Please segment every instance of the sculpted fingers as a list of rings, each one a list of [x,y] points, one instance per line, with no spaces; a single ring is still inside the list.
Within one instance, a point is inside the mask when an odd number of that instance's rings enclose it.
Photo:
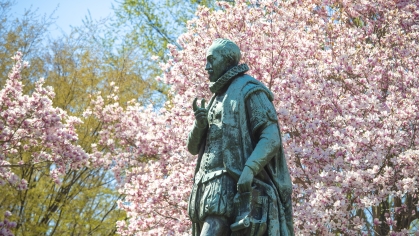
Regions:
[[[237,191],[240,193],[248,192],[247,189],[246,183],[244,182],[243,178],[240,178],[237,184]]]
[[[199,108],[194,112],[196,113],[194,113],[196,118],[198,119],[198,117],[207,117],[207,111],[205,109]]]
[[[193,101],[192,107],[194,112],[198,110],[199,109],[196,103],[198,98],[196,97]],[[201,105],[200,109],[201,108],[205,109],[205,101],[206,103],[205,99],[202,99],[201,101]]]
[[[198,108],[195,112],[195,118],[198,125],[198,127],[204,128],[203,127],[207,126],[208,123],[207,118],[207,110],[203,108]]]
[[[250,192],[251,190],[251,185],[253,181],[254,176],[252,170],[246,166],[243,171],[241,175],[237,184],[237,189],[239,193]]]
[[[199,115],[201,116],[197,116],[196,119],[197,121],[204,124],[206,120],[206,116],[204,115]]]
[[[204,108],[205,110],[205,99],[202,99],[201,102],[201,108]]]
[[[205,99],[202,99],[201,101],[201,105],[199,108],[196,103],[198,98],[195,98],[192,105],[195,117],[198,127],[203,128],[207,126],[208,124],[207,115],[208,113],[206,109],[205,108]]]
[[[250,184],[244,183],[238,183],[237,188],[238,192],[241,193],[250,192],[251,186]]]

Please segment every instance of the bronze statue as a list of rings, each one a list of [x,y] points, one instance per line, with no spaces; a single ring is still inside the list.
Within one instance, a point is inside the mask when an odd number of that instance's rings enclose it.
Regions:
[[[205,69],[209,73],[210,87],[213,96],[206,108],[204,99],[199,108],[196,104],[197,98],[193,102],[193,108],[196,119],[188,138],[188,149],[191,154],[198,154],[198,160],[195,172],[194,183],[189,202],[188,210],[189,216],[193,223],[193,236],[242,235],[264,235],[275,236],[294,235],[291,198],[292,184],[283,151],[280,131],[276,112],[272,103],[273,95],[263,84],[245,73],[250,68],[245,64],[239,64],[241,56],[239,47],[232,41],[225,39],[216,39],[207,51],[207,61]]]

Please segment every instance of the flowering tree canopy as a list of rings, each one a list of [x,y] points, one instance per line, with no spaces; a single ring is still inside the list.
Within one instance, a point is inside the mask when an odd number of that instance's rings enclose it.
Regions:
[[[10,184],[18,189],[22,190],[27,188],[26,180],[20,178],[12,171],[12,167],[19,167],[27,165],[35,165],[45,163],[52,163],[56,166],[51,172],[51,176],[55,182],[59,183],[59,176],[67,170],[78,168],[86,164],[88,156],[81,147],[75,144],[77,140],[77,135],[75,132],[75,125],[81,122],[79,118],[68,116],[66,112],[59,108],[53,108],[51,99],[55,96],[51,87],[43,87],[43,78],[37,82],[34,90],[31,95],[25,95],[22,91],[23,87],[20,74],[22,69],[27,66],[27,62],[22,62],[22,56],[19,51],[13,58],[16,62],[11,72],[4,88],[0,92],[0,185]],[[19,150],[32,151],[30,156],[19,155]]]
[[[124,110],[118,105],[117,98],[112,96],[104,99],[115,99],[115,103],[103,107],[103,99],[99,96],[86,115],[93,115],[103,122],[100,140],[93,155],[98,162],[111,166],[120,177],[121,193],[126,194],[125,202],[120,202],[120,207],[126,209],[129,219],[118,223],[118,231],[123,235],[146,233],[154,235],[173,235],[188,234],[190,227],[186,212],[187,200],[192,183],[195,158],[186,151],[185,142],[193,117],[191,106],[194,97],[210,98],[207,75],[204,69],[206,48],[217,38],[229,38],[238,44],[242,51],[242,61],[251,67],[250,74],[268,86],[275,95],[274,101],[283,135],[284,146],[293,182],[294,222],[296,234],[347,235],[372,234],[376,235],[405,234],[414,229],[418,218],[419,139],[417,134],[419,106],[418,86],[419,43],[419,3],[413,0],[397,1],[384,0],[342,1],[335,0],[279,1],[274,0],[254,1],[237,0],[233,5],[222,2],[216,12],[203,7],[198,10],[196,19],[189,22],[188,31],[177,40],[182,49],[171,46],[171,60],[162,65],[164,76],[160,79],[171,86],[172,97],[162,109],[143,108],[133,102]],[[151,157],[153,161],[145,161],[144,157]]]

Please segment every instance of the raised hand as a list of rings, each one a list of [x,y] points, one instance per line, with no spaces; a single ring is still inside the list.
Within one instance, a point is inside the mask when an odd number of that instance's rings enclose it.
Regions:
[[[196,124],[198,128],[204,128],[208,126],[208,122],[207,118],[208,112],[205,107],[205,99],[202,99],[201,102],[201,107],[198,107],[196,103],[198,98],[195,98],[193,102],[193,109],[196,120]]]

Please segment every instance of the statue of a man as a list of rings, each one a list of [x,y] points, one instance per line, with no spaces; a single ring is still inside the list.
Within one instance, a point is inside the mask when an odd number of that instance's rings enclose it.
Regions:
[[[225,235],[268,235],[273,236],[294,235],[291,200],[292,184],[283,151],[280,131],[276,112],[272,103],[273,95],[263,84],[245,73],[250,68],[245,64],[239,64],[241,56],[239,47],[232,41],[225,39],[216,39],[208,49],[206,57],[207,61],[205,69],[209,73],[210,89],[213,95],[207,107],[202,99],[200,108],[196,104],[196,98],[193,103],[193,108],[196,119],[188,138],[188,149],[191,154],[198,154],[198,159],[192,192],[189,201],[188,212],[193,224],[193,236],[206,235],[210,236]]]

